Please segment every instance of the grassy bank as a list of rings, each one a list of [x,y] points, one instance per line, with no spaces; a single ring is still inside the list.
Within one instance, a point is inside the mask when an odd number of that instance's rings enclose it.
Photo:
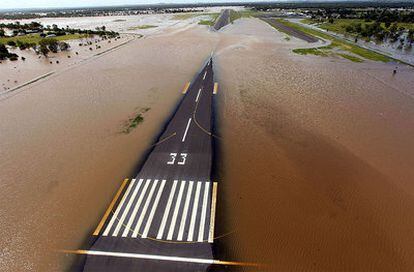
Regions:
[[[200,25],[205,25],[210,26],[214,25],[214,24],[217,19],[217,17],[221,14],[219,13],[211,13],[207,14],[201,14],[204,15],[209,15],[210,17],[210,19],[205,20],[201,20],[197,23]]]
[[[351,53],[365,59],[371,60],[375,61],[388,62],[393,59],[387,56],[358,46],[349,42],[342,40],[336,38],[326,33],[313,29],[308,28],[304,26],[281,19],[275,19],[279,22],[285,24],[285,25],[311,35],[325,39],[331,41],[330,49],[337,49]]]
[[[18,42],[19,41],[23,43],[32,43],[39,44],[39,43],[43,38],[38,34],[33,34],[31,35],[20,36],[12,37],[1,37],[0,39],[0,43],[5,44],[6,44],[10,41]],[[89,36],[88,34],[67,34],[67,35],[52,37],[55,39],[59,41],[60,41],[85,38]]]
[[[155,28],[159,26],[153,25],[141,25],[137,26],[129,27],[128,30],[139,30],[146,29]]]
[[[302,23],[311,24],[317,24],[319,28],[338,33],[343,34],[352,35],[352,33],[347,32],[346,29],[349,25],[350,26],[358,24],[361,24],[361,27],[364,28],[368,25],[371,25],[375,23],[373,22],[366,22],[365,20],[359,19],[336,19],[331,23],[327,21],[321,22],[320,22],[316,20],[309,19],[305,19],[301,21]],[[414,30],[414,24],[410,23],[396,23],[397,27],[398,28],[402,27],[409,30],[410,29]],[[379,25],[385,29],[387,28],[384,22]]]

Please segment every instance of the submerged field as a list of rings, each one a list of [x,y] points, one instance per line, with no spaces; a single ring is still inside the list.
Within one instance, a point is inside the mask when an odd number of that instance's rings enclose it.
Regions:
[[[0,193],[0,235],[8,239],[0,239],[0,271],[69,271],[74,257],[57,253],[57,249],[77,249],[82,247],[104,212],[123,179],[134,174],[139,163],[182,96],[181,91],[213,51],[215,79],[219,84],[219,93],[215,96],[218,141],[216,178],[220,178],[216,235],[218,259],[263,263],[266,271],[410,271],[413,265],[414,191],[413,181],[414,115],[413,68],[401,64],[372,61],[366,52],[358,54],[351,48],[342,53],[363,59],[364,63],[355,63],[342,58],[295,54],[293,49],[311,50],[308,43],[280,32],[258,18],[240,18],[218,32],[211,32],[194,17],[177,20],[172,16],[156,15],[140,18],[135,17],[115,22],[113,18],[105,18],[113,30],[146,24],[160,27],[141,30],[148,38],[136,39],[107,53],[71,64],[70,68],[59,70],[54,76],[25,88],[14,95],[0,101],[0,175],[2,189]],[[31,76],[51,64],[32,61],[15,69]],[[66,18],[62,24],[81,25],[86,21]],[[9,72],[10,79],[16,73],[11,63],[2,63],[15,73]],[[392,71],[398,64],[399,72],[392,76]],[[93,27],[99,19],[90,19]]]

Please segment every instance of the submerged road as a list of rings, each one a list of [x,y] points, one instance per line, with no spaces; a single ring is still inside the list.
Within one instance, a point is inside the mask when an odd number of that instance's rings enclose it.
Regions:
[[[213,80],[213,62],[211,57],[196,78],[183,90],[184,96],[178,108],[137,176],[130,180],[125,180],[94,233],[97,238],[92,247],[83,253],[87,255],[84,271],[199,271],[206,271],[210,265],[214,263],[212,245],[214,240],[215,208],[218,183],[211,181],[212,153],[212,94],[217,92],[217,85]]]

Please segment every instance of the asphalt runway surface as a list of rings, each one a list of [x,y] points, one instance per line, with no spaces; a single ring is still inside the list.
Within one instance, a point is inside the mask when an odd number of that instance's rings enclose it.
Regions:
[[[263,17],[262,20],[263,20],[276,28],[281,31],[295,37],[303,40],[309,43],[314,43],[318,41],[318,39],[314,37],[303,32],[293,28],[285,25],[273,19]]]
[[[218,183],[211,181],[212,153],[212,107],[213,91],[218,91],[213,79],[213,62],[210,58],[204,67],[187,88],[183,90],[184,96],[176,111],[137,176],[133,179],[124,182],[94,234],[97,238],[91,248],[83,253],[87,255],[83,271],[205,271],[212,265],[213,255],[215,204]]]
[[[215,23],[213,27],[216,31],[220,30],[223,27],[230,23],[230,9],[224,9],[226,10],[222,10],[221,14],[220,14]]]

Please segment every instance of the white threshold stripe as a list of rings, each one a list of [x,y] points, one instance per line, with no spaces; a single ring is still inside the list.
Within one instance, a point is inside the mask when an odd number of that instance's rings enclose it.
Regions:
[[[214,239],[215,218],[216,209],[217,197],[217,188],[218,184],[217,182],[213,182],[212,196],[211,199],[211,208],[210,221],[210,225],[208,241],[209,243],[213,243]]]
[[[153,218],[155,214],[158,204],[159,201],[164,188],[166,180],[162,180],[161,185],[158,191],[154,202],[149,216],[144,230],[142,236],[142,238],[147,238],[150,227],[152,223]]]
[[[196,192],[195,195],[195,199],[193,205],[192,215],[191,218],[189,231],[187,241],[193,241],[193,237],[195,225],[196,218],[198,206],[199,197],[200,193],[201,182],[197,182]]]
[[[132,187],[134,186],[136,179],[133,179],[129,185],[118,206],[116,210],[106,228],[102,235],[103,236],[107,236],[112,227],[112,226],[116,219],[120,211],[122,206],[130,192]]]
[[[200,88],[196,97],[195,102],[198,102],[201,92],[201,88]]]
[[[143,198],[145,194],[150,181],[151,181],[151,179],[147,179],[144,186],[143,191],[142,191],[134,208],[122,234],[122,237],[127,237],[127,236],[131,229],[132,224],[134,220],[140,206]]]
[[[135,238],[137,237],[138,233],[142,223],[145,216],[150,202],[152,198],[152,196],[158,183],[158,179],[156,179],[153,184],[151,188],[150,192],[145,202],[144,206],[133,232],[132,237]],[[138,211],[138,208],[136,212],[134,209],[135,213]]]
[[[175,207],[172,219],[167,237],[167,240],[172,240],[177,219],[178,213],[180,208],[182,197],[186,182],[184,179],[182,182],[181,180],[181,184]]]
[[[172,202],[177,184],[177,180],[174,180],[172,187],[167,204],[162,220],[157,236],[157,239],[162,239],[166,223],[172,203]]]
[[[113,237],[116,237],[118,234],[128,213],[131,206],[134,201],[137,194],[142,184],[143,179],[140,179],[137,186],[135,188],[132,195],[128,201],[124,211],[123,212],[120,219],[119,218],[118,223],[113,233],[112,234]]]
[[[187,133],[191,123],[192,119],[193,118],[189,118],[185,131],[182,139],[182,142],[184,142],[186,138]]]
[[[93,250],[82,250],[80,253],[82,254],[98,256],[124,257],[125,258],[145,259],[150,260],[172,261],[177,262],[186,262],[204,264],[214,264],[219,263],[217,262],[219,261],[210,259],[192,258],[172,256],[155,255],[147,254],[130,253],[116,252],[97,251]]]
[[[205,79],[207,74],[207,70],[204,74],[203,79],[204,81]]]
[[[193,181],[189,181],[189,186],[187,192],[185,203],[180,225],[179,231],[177,239],[178,241],[182,241],[183,237],[184,230],[188,212],[189,205],[191,197],[193,185]]]
[[[208,195],[210,186],[210,182],[206,182],[205,184],[203,201],[202,208],[201,218],[200,223],[199,229],[198,242],[203,242],[204,236],[204,232],[206,217],[207,209]]]

